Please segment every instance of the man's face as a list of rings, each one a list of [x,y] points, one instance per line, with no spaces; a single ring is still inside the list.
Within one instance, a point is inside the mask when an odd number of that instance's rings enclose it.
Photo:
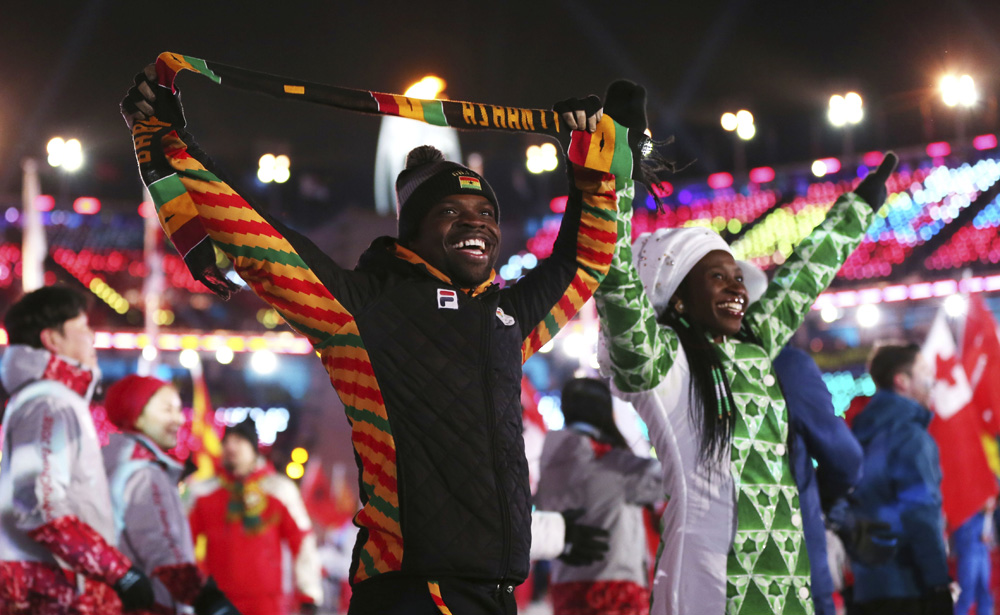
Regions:
[[[61,328],[54,327],[43,330],[43,344],[45,348],[55,353],[77,361],[86,367],[92,368],[97,366],[97,357],[94,345],[94,333],[90,327],[86,313],[80,313],[79,315],[64,322]]]
[[[934,383],[934,369],[922,354],[918,354],[911,369],[906,374],[908,377],[904,391],[897,391],[913,399],[922,405],[929,408],[931,395]]]
[[[227,471],[237,478],[244,478],[253,471],[257,458],[257,453],[251,443],[241,436],[229,434],[222,439],[222,464]]]
[[[136,429],[144,434],[160,447],[165,450],[175,447],[178,441],[178,433],[185,420],[182,410],[181,400],[177,391],[171,385],[160,388],[149,400],[135,423]]]
[[[487,198],[477,195],[460,194],[450,196],[432,206],[421,222],[418,233],[406,246],[461,287],[475,287],[488,280],[498,257],[499,246],[501,235],[494,206]]]
[[[684,306],[683,315],[698,323],[716,337],[735,335],[740,329],[747,304],[747,293],[743,283],[742,271],[730,253],[723,250],[714,250],[702,258],[689,272],[676,296],[682,299]]]

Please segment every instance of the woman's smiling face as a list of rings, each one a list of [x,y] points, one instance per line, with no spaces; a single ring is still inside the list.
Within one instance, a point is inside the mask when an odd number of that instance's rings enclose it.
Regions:
[[[707,330],[717,339],[722,337],[735,335],[740,329],[748,301],[747,291],[743,283],[742,270],[730,253],[723,250],[714,250],[702,258],[688,273],[674,297],[683,301],[683,315],[697,323]]]

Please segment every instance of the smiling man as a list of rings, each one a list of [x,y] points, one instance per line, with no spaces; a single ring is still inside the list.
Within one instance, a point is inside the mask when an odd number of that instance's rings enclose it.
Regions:
[[[587,301],[607,272],[615,249],[617,201],[614,174],[572,164],[568,205],[551,256],[517,282],[503,289],[493,283],[500,242],[499,201],[485,178],[425,145],[412,151],[397,181],[398,237],[377,237],[353,271],[341,268],[310,241],[254,207],[220,179],[209,158],[192,142],[175,94],[155,84],[155,70],[140,74],[121,107],[140,150],[152,141],[155,152],[139,169],[153,193],[190,196],[191,209],[249,286],[313,343],[347,412],[358,469],[362,507],[353,520],[360,529],[353,556],[351,613],[513,613],[513,588],[527,577],[533,522],[522,430],[520,396],[521,364],[557,333]],[[571,129],[616,130],[595,97],[566,109],[561,118]],[[632,110],[630,129],[645,130],[644,90],[627,83],[617,107]],[[621,152],[631,169],[631,150]]]

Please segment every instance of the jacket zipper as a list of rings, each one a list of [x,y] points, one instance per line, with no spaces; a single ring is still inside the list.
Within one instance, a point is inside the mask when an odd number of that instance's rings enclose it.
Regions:
[[[492,468],[499,496],[502,517],[503,531],[503,548],[501,560],[500,579],[502,585],[509,570],[510,546],[510,518],[509,505],[497,466],[496,433],[499,418],[496,413],[492,396],[492,390],[489,386],[489,359],[491,347],[491,337],[490,333],[492,322],[490,318],[491,314],[485,302],[480,302],[485,313],[483,329],[483,358],[481,375],[483,384],[483,390],[486,394],[487,409],[490,419],[490,444]]]

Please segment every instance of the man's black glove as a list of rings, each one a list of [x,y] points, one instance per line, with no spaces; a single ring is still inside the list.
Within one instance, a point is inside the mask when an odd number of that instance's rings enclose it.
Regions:
[[[209,577],[192,606],[194,608],[196,615],[240,615],[238,610],[218,588],[213,578]]]
[[[153,605],[154,601],[153,587],[148,577],[136,567],[132,566],[112,587],[118,595],[122,604],[123,611],[131,611],[143,609],[147,609]]]
[[[866,201],[873,211],[877,211],[884,203],[887,197],[887,191],[885,183],[898,164],[898,157],[892,152],[887,152],[877,170],[868,174],[859,184],[854,191],[856,195]]]
[[[601,528],[577,523],[578,519],[584,515],[584,509],[573,509],[561,512],[565,523],[565,546],[562,554],[557,558],[570,566],[584,566],[593,564],[603,560],[609,548],[608,540],[609,532]]]
[[[884,522],[858,518],[851,508],[849,501],[845,498],[841,498],[831,508],[827,517],[827,526],[840,538],[851,560],[867,566],[878,566],[892,559],[897,554],[898,536],[891,531],[891,526]]]
[[[186,121],[180,99],[180,92],[173,93],[169,88],[158,86],[155,65],[148,65],[143,71],[135,75],[133,85],[127,92],[125,97],[120,104],[121,112],[130,128],[136,119],[145,119],[151,116],[156,116],[159,120],[167,123],[176,128],[182,128],[186,126]]]
[[[598,113],[602,109],[601,101],[596,95],[591,95],[585,98],[571,98],[560,101],[554,104],[552,110],[561,116],[567,113],[574,115],[578,130],[590,129],[591,133],[600,117]]]
[[[929,615],[953,615],[954,611],[954,605],[949,585],[944,585],[931,588],[925,599],[925,601],[922,613]]]
[[[299,615],[315,615],[319,612],[319,608],[315,603],[307,602],[302,602],[299,607]]]

